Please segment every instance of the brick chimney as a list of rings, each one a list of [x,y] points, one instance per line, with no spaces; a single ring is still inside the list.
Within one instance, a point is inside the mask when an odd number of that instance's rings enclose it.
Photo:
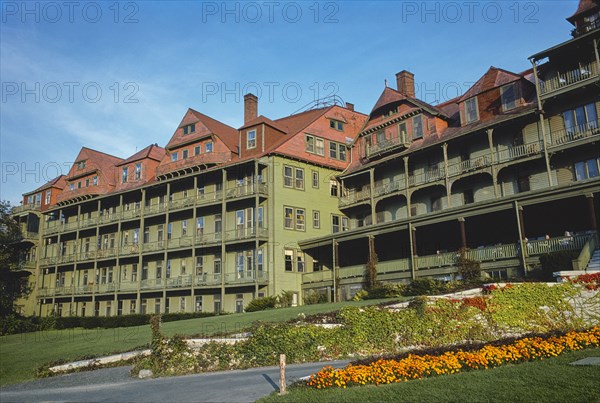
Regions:
[[[396,74],[397,90],[402,94],[408,97],[415,98],[414,74],[405,70],[404,70]]]
[[[255,119],[258,115],[258,97],[251,93],[249,93],[244,96],[244,124],[248,123],[250,120]]]
[[[354,104],[352,103],[346,102],[346,109],[351,110],[349,111],[354,111]]]

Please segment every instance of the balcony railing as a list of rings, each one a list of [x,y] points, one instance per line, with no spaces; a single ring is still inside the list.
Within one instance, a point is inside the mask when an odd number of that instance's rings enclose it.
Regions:
[[[162,213],[166,211],[167,207],[167,203],[161,203],[157,204],[146,206],[144,211],[145,215],[148,215]]]
[[[430,167],[421,172],[413,173],[409,173],[409,184],[413,186],[428,183],[439,180],[445,177],[445,172],[444,168],[442,164],[438,164],[438,165],[434,167]]]
[[[105,293],[112,292],[116,291],[116,283],[112,282],[110,283],[99,284],[95,285],[95,291],[98,293]]]
[[[202,232],[201,234],[197,234],[196,236],[196,240],[195,241],[197,245],[209,244],[220,243],[223,237],[223,233],[222,232],[218,232],[210,233]]]
[[[160,279],[151,279],[141,280],[141,283],[140,288],[143,289],[162,289],[164,284],[163,279],[158,278]]]
[[[70,295],[72,294],[74,290],[73,286],[57,286],[54,290],[54,295]]]
[[[329,282],[333,279],[331,270],[324,270],[320,271],[310,272],[302,274],[302,281],[304,284],[313,283],[325,282]]]
[[[172,248],[191,247],[193,244],[193,238],[190,236],[185,236],[185,237],[169,239],[167,243],[168,248]]]
[[[73,254],[69,254],[60,256],[58,259],[58,263],[61,264],[74,262],[77,258],[77,256],[74,252]]]
[[[129,210],[124,210],[122,213],[122,218],[125,219],[129,219],[136,218],[141,216],[141,208],[133,208]]]
[[[104,224],[115,222],[121,219],[121,213],[119,212],[113,212],[111,213],[99,215],[101,216],[99,218],[97,223]]]
[[[254,271],[242,271],[244,272],[228,273],[225,274],[225,284],[253,283],[255,280],[262,281],[267,279],[267,273],[264,271],[259,271],[256,277]]]
[[[235,198],[244,196],[253,195],[257,193],[260,194],[267,194],[268,189],[267,184],[263,183],[251,183],[247,184],[245,183],[240,186],[235,186],[227,190],[226,198]]]
[[[169,287],[188,287],[192,285],[192,276],[190,275],[183,275],[185,276],[180,276],[172,278],[167,278],[166,281],[166,286]]]
[[[202,286],[203,285],[212,285],[221,284],[221,274],[203,273],[196,277],[196,285]]]
[[[573,37],[577,37],[592,31],[596,29],[600,28],[600,19],[595,19],[597,20],[590,21],[582,24],[577,27],[578,28],[573,29],[571,33]]]
[[[558,146],[581,140],[587,138],[600,135],[600,127],[599,122],[595,120],[571,128],[550,132],[550,147]]]
[[[132,291],[137,290],[138,286],[138,282],[136,281],[128,282],[130,281],[122,281],[119,285],[119,287],[118,287],[120,291]]]
[[[152,242],[144,243],[142,245],[142,251],[145,252],[164,250],[165,246],[165,241],[154,241],[156,242]]]
[[[487,155],[478,157],[459,162],[448,166],[448,176],[450,177],[460,175],[469,172],[474,171],[490,166],[492,162],[490,157]]]
[[[123,245],[120,250],[120,255],[122,256],[126,256],[135,255],[139,253],[139,244],[129,244],[127,245]]]
[[[109,248],[105,249],[101,249],[96,251],[96,257],[99,259],[116,257],[118,252],[118,248]]]
[[[497,158],[500,163],[518,159],[523,158],[541,153],[542,147],[541,141],[510,147],[504,150],[498,151]]]
[[[41,205],[40,203],[28,203],[19,206],[15,206],[12,211],[12,214],[16,214],[21,213],[27,211],[36,211],[40,209]]]
[[[408,147],[409,143],[405,135],[399,135],[385,140],[379,141],[375,144],[367,144],[365,150],[365,157],[369,158],[374,155],[383,153],[391,150],[397,147]]]
[[[595,60],[589,63],[580,64],[580,67],[562,73],[558,73],[557,76],[540,81],[540,95],[545,95],[589,79],[599,76],[599,71],[598,64]]]
[[[158,176],[177,170],[195,166],[210,164],[217,164],[226,162],[231,159],[231,152],[212,152],[210,153],[205,153],[197,155],[184,159],[163,164],[157,167],[156,174]]]
[[[375,196],[380,196],[384,195],[405,189],[406,183],[404,179],[398,179],[388,183],[375,187]]]
[[[370,199],[370,191],[369,187],[359,191],[351,190],[345,195],[340,197],[339,202],[339,206],[345,206],[360,202],[366,200]]]
[[[253,227],[248,228],[247,226],[242,228],[238,228],[234,230],[226,231],[225,234],[225,240],[228,241],[241,240],[258,237],[267,237],[268,233],[267,229],[263,227],[259,228]]]
[[[562,237],[528,241],[526,247],[528,256],[535,256],[553,252],[569,250],[581,250],[590,237],[590,235],[577,235],[570,237]]]

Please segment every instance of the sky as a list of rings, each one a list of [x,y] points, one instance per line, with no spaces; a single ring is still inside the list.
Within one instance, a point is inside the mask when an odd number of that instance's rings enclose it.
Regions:
[[[273,119],[284,117],[303,109],[318,99],[334,95],[368,115],[386,84],[395,89],[395,73],[405,69],[415,74],[416,97],[432,104],[440,103],[464,93],[492,66],[519,73],[531,67],[528,56],[569,39],[572,26],[564,19],[576,11],[579,0],[523,1],[242,1],[1,1],[0,6],[0,79],[2,87],[0,106],[0,198],[18,206],[22,194],[35,189],[61,173],[66,174],[83,146],[125,158],[150,144],[166,145],[189,107],[237,128],[243,124],[243,95],[249,91],[259,96],[259,113]]]

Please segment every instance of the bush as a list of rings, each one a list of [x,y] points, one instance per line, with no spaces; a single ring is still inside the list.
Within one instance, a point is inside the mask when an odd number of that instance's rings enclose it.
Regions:
[[[380,283],[368,292],[368,296],[364,299],[372,299],[393,298],[397,298],[402,296],[406,291],[406,285],[401,283]]]
[[[407,296],[430,295],[438,294],[448,290],[446,286],[443,282],[433,279],[429,278],[419,278],[412,281],[406,288],[404,295]]]
[[[260,311],[268,309],[272,309],[276,307],[277,303],[277,296],[266,296],[268,297],[256,298],[249,302],[245,309],[246,312],[253,312]]]
[[[304,303],[307,305],[323,303],[327,303],[327,297],[324,293],[313,291],[315,290],[310,290],[304,294]]]
[[[41,328],[37,322],[37,318],[33,317],[24,317],[17,314],[12,314],[0,318],[0,336],[22,333],[38,331]]]
[[[528,275],[536,280],[550,282],[555,281],[552,273],[554,272],[566,270],[572,270],[572,260],[578,257],[579,252],[575,251],[558,251],[541,255],[539,259],[542,267],[539,269],[533,271]]]
[[[293,291],[282,291],[282,292],[277,298],[279,308],[280,307],[290,307],[292,306],[294,293]]]
[[[460,251],[460,255],[458,261],[458,273],[462,278],[464,283],[468,284],[472,284],[478,282],[481,278],[481,273],[480,262],[466,257],[466,249],[462,248]]]

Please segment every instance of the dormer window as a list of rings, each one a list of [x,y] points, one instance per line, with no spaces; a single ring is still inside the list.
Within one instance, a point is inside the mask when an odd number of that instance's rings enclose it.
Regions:
[[[171,154],[171,161],[174,162],[178,160],[178,153],[176,152],[172,153]]]
[[[94,185],[98,185],[98,176],[94,176],[92,179],[92,184]]]
[[[256,148],[256,130],[251,130],[247,132],[247,149],[251,149]]]
[[[69,185],[69,188],[72,192],[75,188],[75,185],[76,184],[72,183]]]
[[[195,124],[189,124],[191,125],[184,126],[183,129],[183,134],[185,135],[196,132],[195,131]]]
[[[136,163],[135,168],[135,180],[139,180],[141,179],[142,169],[142,163],[140,162],[141,163]]]
[[[464,102],[465,108],[465,114],[466,122],[464,123],[471,123],[476,121],[479,119],[478,110],[477,97],[473,97],[468,99]]]
[[[517,107],[516,87],[516,83],[511,83],[500,88],[501,97],[502,105],[502,110],[507,111],[513,109]]]
[[[332,128],[339,131],[343,131],[343,122],[337,120],[331,119],[330,122],[330,128]]]
[[[86,166],[86,160],[81,161],[77,162],[77,169],[84,169]]]
[[[205,152],[208,153],[212,153],[213,151],[213,144],[212,142],[208,142],[207,144],[206,142],[205,148]]]
[[[128,179],[128,167],[123,167],[122,170],[122,183],[127,183]]]

